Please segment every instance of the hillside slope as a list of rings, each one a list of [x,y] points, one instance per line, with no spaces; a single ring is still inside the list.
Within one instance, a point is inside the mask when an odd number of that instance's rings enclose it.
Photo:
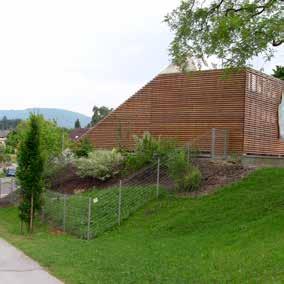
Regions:
[[[185,198],[165,197],[152,203],[135,214],[119,228],[109,232],[102,236],[90,241],[79,240],[72,237],[48,230],[44,227],[39,228],[32,238],[20,235],[16,209],[0,209],[0,235],[8,239],[46,267],[57,276],[69,283],[231,283],[284,283],[284,169],[263,169],[255,172],[241,182],[225,188],[210,196],[195,198]]]
[[[67,110],[62,109],[50,108],[28,108],[30,109],[18,110],[0,110],[0,118],[4,117],[5,116],[9,119],[23,119],[23,120],[28,118],[31,112],[42,114],[46,119],[51,120],[56,120],[59,126],[65,127],[68,128],[73,128],[76,120],[79,119],[81,123],[81,126],[84,127],[90,122],[91,118],[85,115]]]

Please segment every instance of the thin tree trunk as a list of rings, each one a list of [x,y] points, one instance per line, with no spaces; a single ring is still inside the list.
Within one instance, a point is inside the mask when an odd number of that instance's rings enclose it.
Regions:
[[[34,197],[32,192],[31,198],[31,202],[30,215],[30,221],[29,232],[32,233],[33,233],[33,224],[34,208]]]

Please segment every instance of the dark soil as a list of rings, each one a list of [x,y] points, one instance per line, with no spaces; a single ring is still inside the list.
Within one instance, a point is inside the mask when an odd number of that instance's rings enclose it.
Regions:
[[[208,159],[199,159],[194,162],[200,170],[202,174],[202,181],[201,186],[199,191],[190,193],[190,195],[194,196],[199,195],[205,195],[209,194],[213,192],[220,187],[227,185],[240,180],[245,177],[255,169],[251,167],[245,167],[237,162],[236,164],[224,161],[212,161]]]
[[[202,174],[202,183],[199,191],[180,195],[189,195],[193,196],[200,195],[205,195],[215,191],[219,187],[227,185],[241,179],[250,173],[254,169],[245,167],[239,164],[235,164],[222,161],[212,161],[209,159],[198,159],[193,162],[200,170]],[[51,183],[51,188],[62,193],[71,194],[86,191],[94,187],[101,189],[107,188],[111,186],[118,185],[119,177],[113,178],[106,182],[104,182],[94,178],[82,178],[77,175],[75,167],[70,165],[54,178]],[[155,184],[157,175],[156,167],[143,169],[132,175],[126,178],[121,182],[125,185],[140,185]],[[174,189],[174,184],[168,175],[165,167],[161,166],[160,173],[160,184],[164,187],[170,190]]]
[[[89,177],[83,178],[77,175],[76,170],[76,168],[72,165],[68,165],[68,167],[64,168],[65,169],[56,175],[50,182],[50,188],[57,191],[61,193],[70,194],[82,192],[86,191],[91,188],[95,187],[100,189],[108,187],[118,183],[118,179],[114,178],[108,181],[104,182],[94,178]]]

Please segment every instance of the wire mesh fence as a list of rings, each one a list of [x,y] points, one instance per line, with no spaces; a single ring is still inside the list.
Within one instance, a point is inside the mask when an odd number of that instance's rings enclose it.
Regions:
[[[122,221],[128,218],[131,214],[150,201],[159,197],[167,183],[165,165],[158,162],[141,170],[131,176],[125,180],[120,180],[118,184],[109,188],[102,190],[95,190],[81,194],[75,195],[71,195],[61,194],[57,192],[49,191],[45,192],[44,197],[44,205],[42,215],[43,220],[64,231],[72,234],[84,239],[90,239],[95,237],[115,226],[120,225]]]
[[[151,165],[146,167],[135,173],[126,179],[120,181],[115,185],[100,191],[95,189],[89,192],[75,195],[67,195],[52,191],[47,191],[44,195],[43,220],[64,231],[85,239],[90,239],[95,237],[115,226],[120,225],[122,221],[128,218],[128,216],[153,199],[158,198],[164,189],[174,189],[174,184],[169,175],[166,162],[157,158],[156,162]],[[202,146],[201,151],[208,151],[212,159],[219,157],[226,157],[227,151],[228,134],[226,129],[213,129],[210,133],[200,137],[200,141],[195,141],[196,145],[193,143],[187,145],[187,153],[189,162],[195,150]]]

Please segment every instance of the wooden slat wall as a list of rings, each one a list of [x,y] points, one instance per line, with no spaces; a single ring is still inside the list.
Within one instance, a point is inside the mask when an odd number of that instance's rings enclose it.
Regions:
[[[141,135],[146,131],[150,131],[153,135],[176,139],[181,144],[185,144],[195,140],[199,147],[205,151],[210,149],[210,132],[212,128],[225,128],[229,129],[229,152],[242,153],[243,149],[245,90],[246,72],[232,75],[228,78],[224,79],[222,70],[209,70],[211,71],[193,72],[189,75],[181,74],[160,74],[119,107],[106,118],[89,131],[87,135],[93,142],[97,148],[112,148],[121,145],[129,149],[133,148],[133,134]]]
[[[284,155],[284,142],[280,140],[279,136],[278,113],[279,104],[281,103],[281,96],[284,89],[284,82],[264,74],[251,69],[246,71],[246,88],[245,111],[244,143],[244,154],[263,155]]]

